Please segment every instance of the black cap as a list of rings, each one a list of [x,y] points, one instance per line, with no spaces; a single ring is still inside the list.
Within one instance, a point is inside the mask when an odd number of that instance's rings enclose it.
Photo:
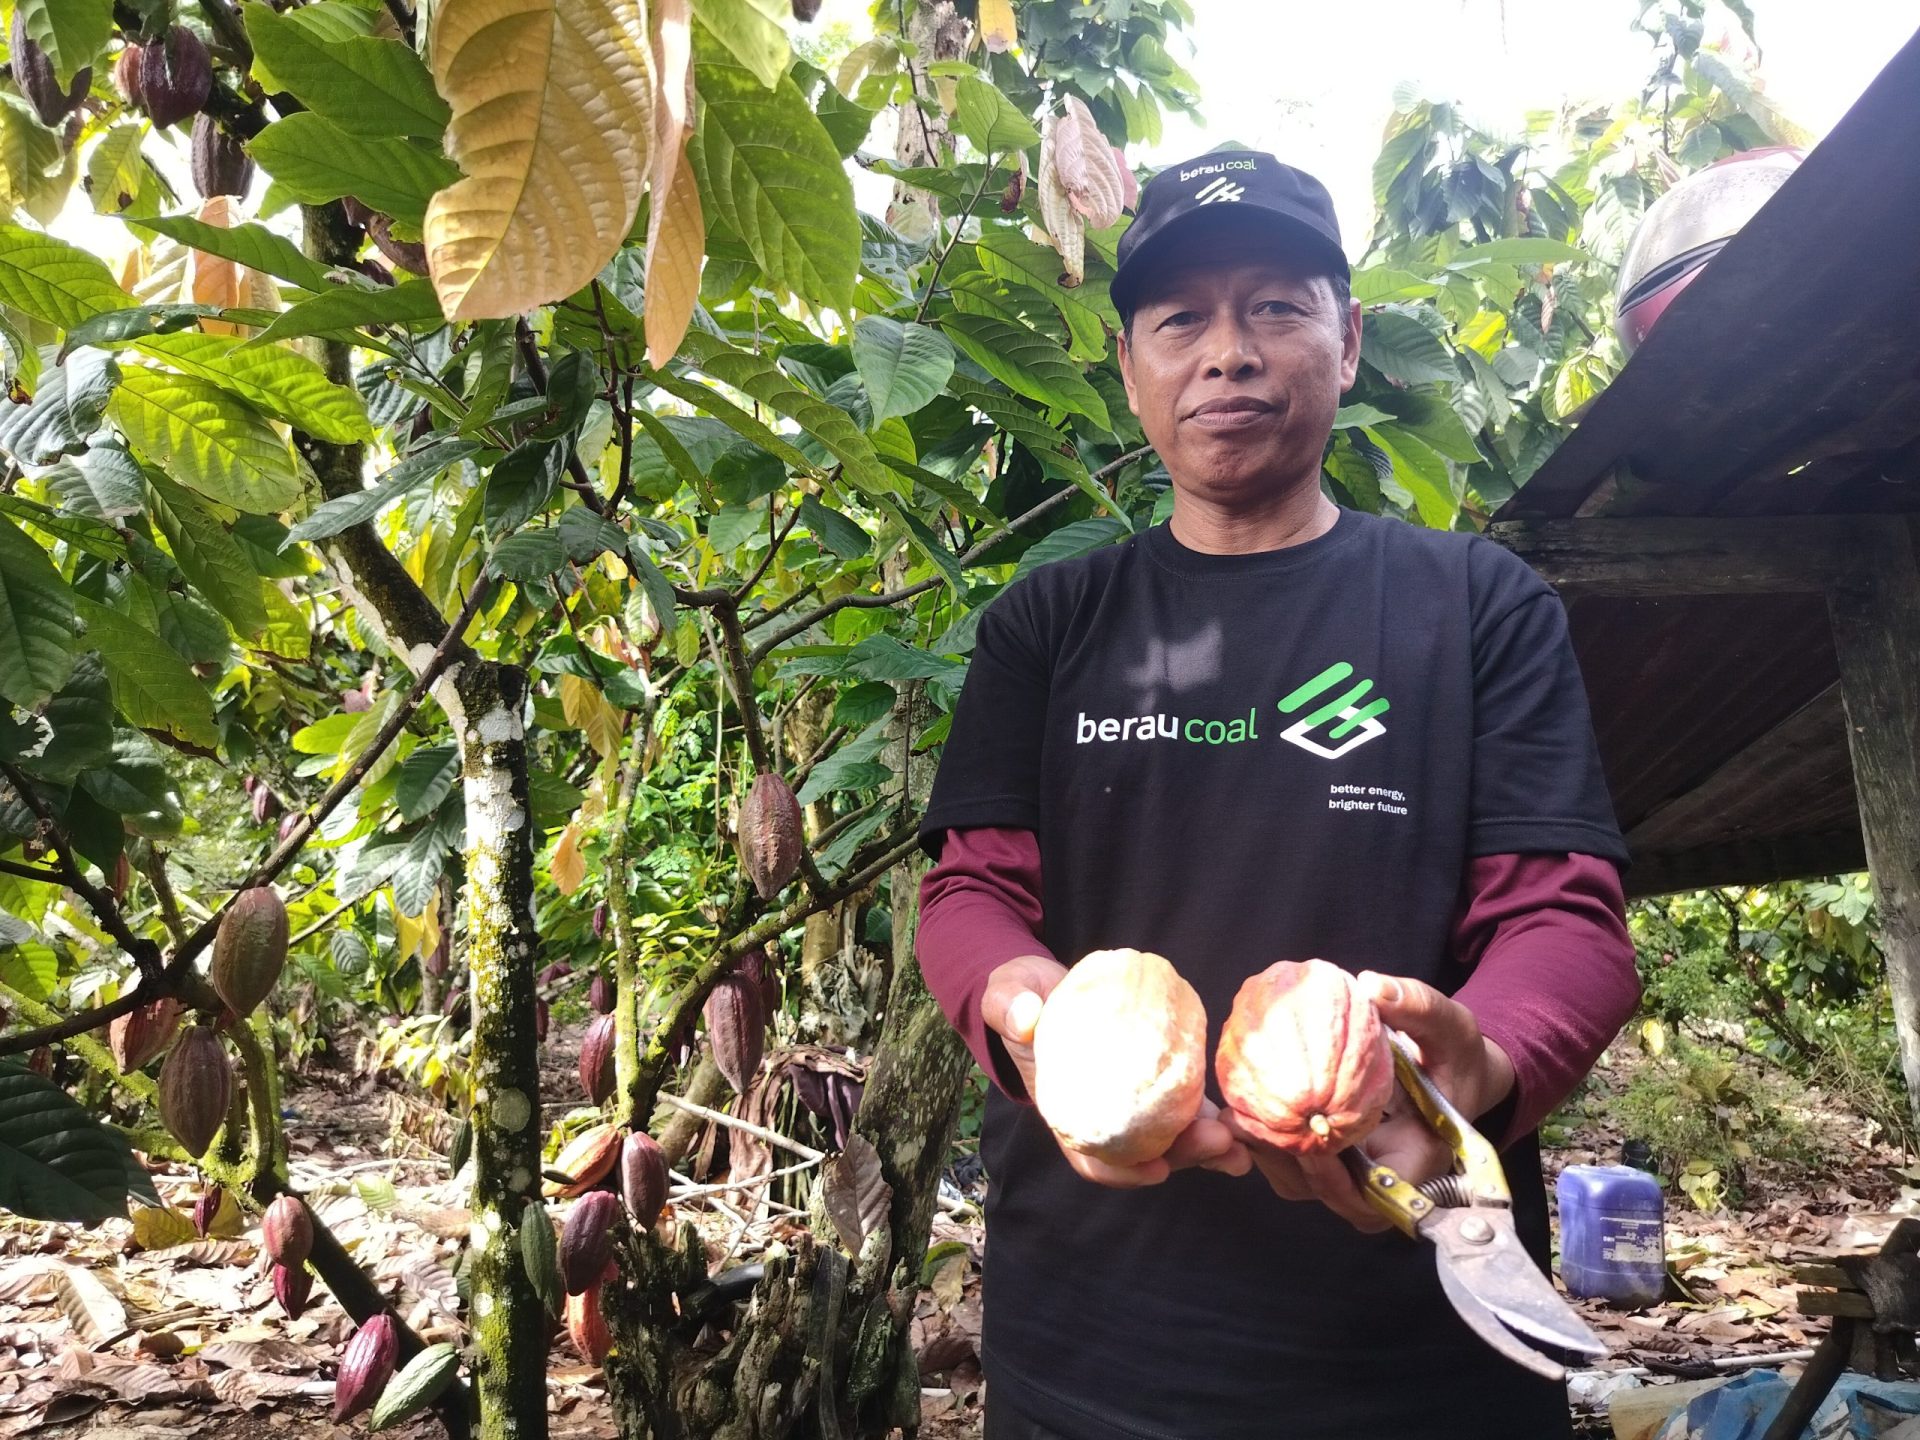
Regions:
[[[1258,216],[1269,218],[1277,229],[1301,241],[1339,277],[1350,276],[1331,196],[1320,181],[1264,152],[1220,149],[1159,170],[1141,190],[1135,218],[1118,243],[1116,275],[1110,287],[1113,302],[1123,315],[1132,309],[1141,281],[1165,260],[1171,239],[1194,226],[1199,217]]]

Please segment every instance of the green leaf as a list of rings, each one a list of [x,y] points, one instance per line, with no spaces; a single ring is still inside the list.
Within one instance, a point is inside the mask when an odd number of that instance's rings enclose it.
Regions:
[[[1021,395],[1087,416],[1106,431],[1113,426],[1104,402],[1077,365],[1062,348],[1035,332],[988,316],[954,313],[941,318],[943,331],[982,368]]]
[[[958,129],[983,153],[1001,156],[1031,148],[1040,143],[1040,136],[1029,117],[1019,111],[997,87],[974,73],[957,80],[955,91],[955,118]]]
[[[989,227],[974,244],[975,260],[990,277],[1038,291],[1057,308],[1073,340],[1070,352],[1077,359],[1096,360],[1105,356],[1107,332],[1120,330],[1120,320],[1110,301],[1107,281],[1090,273],[1080,285],[1068,289],[1059,282],[1064,271],[1058,253],[1027,238],[1020,230],[1009,227]]]
[[[855,521],[823,504],[812,495],[803,497],[800,506],[800,521],[829,552],[844,560],[858,559],[870,551],[870,542],[866,533]]]
[[[443,871],[447,854],[459,841],[464,832],[464,806],[454,802],[412,836],[391,876],[395,906],[405,916],[419,916],[433,903],[436,887]]]
[[[124,1140],[85,1110],[61,1088],[12,1059],[0,1060],[0,1208],[29,1220],[69,1222],[87,1226],[125,1215],[129,1193],[158,1204],[159,1200]]]
[[[969,375],[957,371],[948,383],[948,393],[977,410],[1027,449],[1048,473],[1067,477],[1084,490],[1089,488],[1098,493],[1084,466],[1073,452],[1068,438],[1014,398],[978,381]],[[1111,508],[1112,501],[1103,496],[1101,502]]]
[[[67,508],[105,521],[139,513],[145,502],[144,475],[131,455],[117,444],[101,444],[51,470],[43,477]]]
[[[143,834],[156,838],[178,834],[184,819],[180,795],[152,740],[137,731],[118,727],[114,735],[112,760],[106,765],[86,771],[80,778],[82,788],[95,800]]]
[[[85,182],[97,214],[122,214],[136,202],[150,181],[152,170],[142,153],[142,145],[149,128],[143,121],[109,128],[94,147],[87,160]]]
[[[1576,263],[1590,261],[1594,258],[1578,247],[1543,237],[1509,237],[1471,246],[1456,253],[1445,269],[1451,271],[1463,271],[1487,265],[1503,265],[1529,267],[1557,263]]]
[[[233,337],[195,332],[184,332],[143,339],[133,348],[179,370],[215,384],[315,438],[343,445],[372,438],[374,430],[357,390],[331,382],[317,363],[291,350],[250,345]]]
[[[84,449],[88,438],[99,427],[120,372],[109,356],[90,351],[75,355],[58,368],[43,372],[30,404],[0,409],[0,449],[23,465],[40,466]]]
[[[398,764],[393,800],[401,820],[409,823],[437,809],[459,777],[460,766],[456,747],[451,742],[417,748]]]
[[[1387,377],[1408,384],[1457,381],[1459,376],[1445,347],[1433,333],[1412,316],[1394,311],[1383,311],[1365,316],[1362,327],[1362,357]]]
[[[113,710],[109,686],[102,666],[90,656],[79,659],[67,684],[42,708],[41,717],[52,730],[51,737],[37,755],[19,763],[30,774],[57,784],[69,784],[84,771],[107,764],[112,758],[114,737]]]
[[[549,500],[567,461],[567,444],[530,439],[518,445],[493,466],[486,480],[482,513],[488,531],[497,535],[517,529]]]
[[[60,86],[66,87],[79,70],[92,64],[105,48],[112,34],[113,11],[112,0],[18,0],[17,9],[29,37],[47,53]]]
[[[689,404],[709,412],[709,423],[718,424],[759,446],[797,470],[811,470],[815,462],[801,450],[719,392],[715,387],[663,370],[648,376],[659,388]],[[686,425],[703,417],[662,417],[642,408],[634,415],[664,458],[684,482],[692,486],[709,508],[715,507],[706,471],[733,442],[710,444],[705,469],[683,438]],[[689,340],[702,332],[689,332]],[[846,413],[836,411],[844,422]]]
[[[327,291],[326,268],[309,258],[290,240],[252,221],[228,228],[211,225],[187,215],[143,218],[125,217],[128,225],[161,234],[183,245],[233,261],[311,291]]]
[[[89,346],[106,348],[155,335],[173,332],[195,326],[201,318],[222,316],[222,307],[188,302],[137,306],[101,313],[70,328],[56,356],[62,363],[76,351]]]
[[[391,501],[438,476],[449,467],[474,454],[481,448],[477,442],[455,439],[439,440],[401,459],[372,486],[360,492],[331,499],[320,505],[304,520],[288,529],[287,544],[327,538],[372,518]]]
[[[60,954],[44,943],[29,942],[0,945],[0,982],[36,1000],[45,1001],[51,998],[60,976],[61,960]]]
[[[1128,531],[1121,522],[1110,516],[1098,516],[1065,525],[1043,537],[1024,552],[1016,568],[1015,579],[1023,576],[1041,565],[1086,554],[1124,538]]]
[[[954,358],[951,344],[937,332],[921,325],[880,316],[865,316],[856,323],[852,344],[853,358],[867,390],[875,421],[912,414],[941,394],[953,372]]]
[[[770,90],[749,70],[730,59],[704,30],[696,41],[699,104],[697,126],[686,150],[699,178],[705,212],[746,244],[760,270],[771,280],[814,303],[850,312],[860,255],[861,236],[852,189],[836,146],[796,85],[782,74]]]
[[[432,194],[460,179],[460,170],[437,151],[412,140],[353,134],[321,115],[306,111],[268,124],[248,145],[249,152],[287,194],[304,204],[320,204],[350,195],[368,207],[411,225],[420,225]]]
[[[64,541],[92,556],[113,563],[123,560],[127,552],[126,543],[112,526],[84,515],[64,514],[42,505],[13,496],[0,495],[0,513]]]
[[[109,410],[135,450],[176,480],[210,499],[250,513],[278,512],[289,507],[301,496],[301,476],[289,446],[250,408],[206,380],[137,367],[127,369]]]
[[[233,624],[236,631],[249,639],[258,638],[266,627],[267,615],[262,597],[260,580],[243,551],[217,518],[190,494],[161,475],[149,475],[148,512],[167,541],[172,556],[196,591]]]
[[[1392,421],[1395,417],[1388,412],[1370,404],[1357,403],[1340,407],[1337,411],[1333,424],[1335,429],[1364,427]]]
[[[764,87],[774,88],[786,74],[790,55],[786,29],[788,3],[784,0],[694,0],[694,11],[702,26]],[[703,57],[697,70],[700,86],[704,90],[710,61]]]
[[[130,298],[115,282],[103,261],[84,251],[51,236],[10,225],[0,225],[0,301],[33,317],[65,329],[104,311],[125,308]]]
[[[945,676],[959,668],[956,662],[906,645],[886,634],[874,634],[861,641],[848,654],[847,670],[868,680],[889,681]]]
[[[256,63],[265,63],[279,87],[291,93],[311,109],[347,130],[376,136],[403,135],[438,141],[450,118],[449,108],[435,91],[429,72],[412,50],[397,40],[362,37],[328,40],[291,17],[282,17],[265,5],[249,5],[243,12]]]
[[[645,594],[655,620],[665,634],[671,632],[676,601],[672,584],[647,553],[637,535],[628,540],[627,558]]]
[[[891,497],[878,497],[877,505],[904,528],[914,549],[939,570],[956,595],[964,594],[965,586],[957,557],[924,522]]]
[[[248,343],[258,346],[303,335],[351,339],[360,327],[428,322],[440,323],[443,317],[433,286],[425,281],[409,281],[394,286],[369,288],[356,285],[331,287],[281,313]]]
[[[107,607],[76,596],[75,607],[86,627],[83,646],[98,653],[105,667],[119,712],[138,728],[174,734],[179,739],[212,748],[218,740],[210,694],[185,663],[155,633]]]
[[[1424,525],[1446,531],[1452,528],[1459,504],[1446,460],[1420,437],[1400,427],[1383,425],[1366,429],[1364,433],[1391,458],[1394,477],[1411,493]]]
[[[489,563],[494,573],[509,580],[524,582],[545,577],[559,571],[567,562],[566,548],[557,527],[521,531],[500,542],[494,550]]]
[[[0,697],[30,709],[64,687],[74,668],[76,645],[74,630],[76,598],[60,577],[40,545],[6,519],[0,517]]]
[[[265,608],[267,618],[264,632],[255,642],[255,649],[286,659],[303,660],[310,656],[312,648],[312,620],[267,577],[262,576],[258,583],[258,592]]]
[[[1415,273],[1384,267],[1369,267],[1352,271],[1350,296],[1365,305],[1427,298],[1439,293],[1440,287]]]
[[[735,349],[697,328],[688,332],[681,353],[707,374],[745,393],[797,423],[841,461],[845,477],[860,491],[874,495],[897,492],[900,484],[879,460],[869,439],[842,410],[800,389],[773,363],[757,355]],[[766,439],[747,436],[777,454],[794,448],[769,432]],[[717,411],[706,396],[695,402]],[[812,469],[811,463],[801,455],[799,468]]]

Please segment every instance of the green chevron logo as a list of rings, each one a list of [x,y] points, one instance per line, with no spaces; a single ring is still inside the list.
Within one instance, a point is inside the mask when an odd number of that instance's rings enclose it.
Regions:
[[[1329,760],[1337,759],[1387,731],[1377,718],[1391,707],[1386,697],[1367,699],[1374,682],[1363,678],[1349,686],[1345,684],[1354,674],[1353,665],[1338,661],[1276,702],[1282,715],[1292,715],[1337,690],[1281,733],[1281,738],[1310,753]],[[1327,744],[1313,735],[1321,726],[1329,726],[1323,737]]]

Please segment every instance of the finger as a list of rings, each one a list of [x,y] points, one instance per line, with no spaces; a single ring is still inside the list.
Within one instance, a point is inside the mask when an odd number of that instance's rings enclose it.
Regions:
[[[1433,987],[1411,978],[1366,971],[1356,977],[1362,994],[1372,1001],[1383,1022],[1406,1035],[1423,1057],[1430,1050],[1442,1056],[1478,1042],[1479,1030],[1471,1011]]]
[[[1313,1195],[1336,1214],[1363,1233],[1378,1233],[1390,1228],[1388,1222],[1378,1214],[1367,1200],[1339,1154],[1312,1154],[1299,1157],[1300,1170]]]
[[[1253,1167],[1251,1152],[1244,1144],[1234,1141],[1220,1154],[1201,1162],[1199,1168],[1237,1177],[1249,1174]]]
[[[1133,1166],[1112,1165],[1062,1145],[1062,1151],[1071,1167],[1085,1179],[1110,1188],[1126,1189],[1139,1188],[1163,1182],[1171,1172],[1165,1159],[1157,1159]]]
[[[1042,997],[1034,991],[1026,990],[1017,994],[1008,1002],[1001,1033],[1010,1044],[1030,1045],[1044,1004]]]
[[[1190,1124],[1175,1140],[1165,1157],[1170,1168],[1177,1169],[1204,1164],[1226,1154],[1239,1144],[1232,1132],[1219,1119],[1202,1115]]]

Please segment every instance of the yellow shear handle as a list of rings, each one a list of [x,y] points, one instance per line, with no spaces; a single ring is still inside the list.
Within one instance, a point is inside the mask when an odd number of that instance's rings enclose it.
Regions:
[[[1473,1204],[1509,1206],[1511,1195],[1496,1150],[1439,1091],[1415,1059],[1408,1042],[1399,1033],[1388,1028],[1387,1035],[1393,1050],[1396,1077],[1428,1124],[1453,1152],[1454,1168]],[[1389,1166],[1374,1161],[1361,1146],[1351,1147],[1344,1153],[1349,1169],[1371,1204],[1388,1221],[1408,1235],[1417,1237],[1419,1224],[1434,1209],[1434,1203]]]

